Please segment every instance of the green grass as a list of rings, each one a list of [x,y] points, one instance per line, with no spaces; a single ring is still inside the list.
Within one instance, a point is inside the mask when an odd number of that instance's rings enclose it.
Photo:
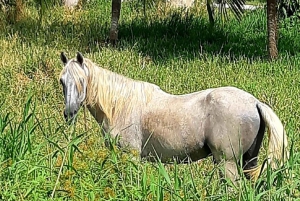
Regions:
[[[5,14],[0,12],[0,87],[0,200],[50,200],[53,192],[54,200],[252,200],[296,200],[299,193],[299,150],[300,104],[299,100],[300,48],[299,22],[291,20],[281,21],[279,45],[280,58],[272,62],[267,61],[266,16],[264,9],[246,13],[241,22],[231,19],[223,24],[219,18],[214,28],[210,27],[205,8],[200,6],[192,9],[188,15],[162,7],[148,6],[144,17],[142,3],[130,2],[122,4],[122,10],[119,33],[120,40],[117,49],[106,45],[110,22],[110,2],[103,0],[95,0],[82,8],[71,12],[55,5],[39,20],[38,9],[28,1],[23,16],[18,22],[11,24],[5,20]],[[65,124],[62,113],[64,107],[62,91],[57,79],[62,67],[59,57],[60,51],[66,51],[69,57],[73,57],[78,50],[101,66],[134,79],[155,83],[169,93],[182,94],[213,87],[230,85],[238,87],[251,93],[264,102],[272,106],[286,127],[292,152],[290,161],[281,169],[272,171],[269,169],[261,176],[256,185],[242,177],[237,187],[231,187],[230,182],[221,182],[218,172],[223,169],[222,165],[213,165],[211,157],[189,165],[176,164],[168,165],[136,160],[136,154],[128,150],[119,150],[114,145],[110,150],[104,146],[104,140],[97,124],[89,114],[85,123],[82,110],[76,127],[70,127]],[[260,162],[265,158],[267,137],[265,138]],[[115,139],[110,139],[113,145]]]

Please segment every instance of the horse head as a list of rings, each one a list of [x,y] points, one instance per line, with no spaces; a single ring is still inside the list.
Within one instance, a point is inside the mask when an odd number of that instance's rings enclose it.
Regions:
[[[76,58],[68,60],[68,59],[63,51],[60,56],[61,60],[64,65],[60,78],[60,82],[62,86],[65,103],[64,116],[67,122],[72,123],[75,117],[86,98],[87,90],[87,83],[88,79],[89,71],[85,64],[83,55],[78,51]]]

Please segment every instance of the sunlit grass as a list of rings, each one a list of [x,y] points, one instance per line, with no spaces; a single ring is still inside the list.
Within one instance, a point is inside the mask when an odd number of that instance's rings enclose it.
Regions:
[[[120,40],[117,48],[110,47],[106,42],[110,21],[111,3],[103,0],[95,0],[80,9],[69,11],[57,6],[51,7],[39,22],[38,11],[32,3],[28,3],[22,19],[15,23],[3,21],[5,14],[1,13],[0,31],[0,97],[0,200],[48,200],[53,196],[53,200],[230,200],[292,200],[299,196],[299,136],[300,118],[299,85],[300,49],[299,24],[289,21],[281,22],[279,48],[280,58],[273,62],[267,61],[266,16],[264,11],[247,12],[241,22],[231,18],[225,25],[219,20],[214,28],[210,27],[204,8],[200,6],[191,10],[189,14],[167,8],[152,6],[147,6],[145,18],[142,4],[134,1],[123,3],[119,32]],[[157,84],[165,91],[175,94],[188,93],[208,88],[229,85],[238,87],[251,93],[274,109],[286,127],[292,152],[290,161],[281,169],[274,171],[268,170],[261,176],[256,185],[242,177],[237,187],[232,187],[229,182],[221,182],[218,172],[223,169],[222,164],[214,165],[211,157],[189,165],[178,164],[166,165],[139,160],[136,153],[129,150],[120,150],[115,146],[114,139],[110,139],[112,146],[106,149],[104,139],[99,127],[90,115],[84,120],[83,111],[80,112],[76,127],[70,127],[65,124],[62,113],[63,109],[63,99],[60,85],[57,79],[62,67],[59,57],[60,51],[66,51],[69,57],[74,57],[77,51],[81,51],[84,55],[103,67],[132,78]],[[267,138],[264,138],[261,161],[265,155]]]

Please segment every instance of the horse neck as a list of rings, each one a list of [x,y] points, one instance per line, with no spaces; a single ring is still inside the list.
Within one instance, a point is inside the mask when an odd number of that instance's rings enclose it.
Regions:
[[[127,79],[131,81],[130,79],[114,73],[110,71],[98,67],[93,69],[93,76],[89,81],[92,87],[88,90],[94,90],[86,93],[94,97],[87,97],[88,101],[88,107],[90,111],[97,121],[101,123],[104,121],[111,123],[119,119],[120,114],[126,110],[126,105],[124,105],[125,101],[129,104],[130,100],[122,100],[122,90],[127,88],[121,82]]]
[[[103,127],[105,131],[108,130],[108,125],[109,125],[106,117],[103,111],[96,105],[87,105],[87,107],[89,111],[91,114],[100,125],[103,125]]]

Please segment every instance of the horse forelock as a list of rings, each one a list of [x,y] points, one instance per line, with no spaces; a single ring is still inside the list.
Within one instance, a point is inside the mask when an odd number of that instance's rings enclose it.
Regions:
[[[125,118],[127,114],[131,113],[135,108],[139,108],[151,100],[153,91],[159,87],[155,85],[148,83],[134,80],[123,76],[108,70],[102,68],[98,66],[88,59],[85,59],[84,62],[89,71],[87,86],[87,95],[86,100],[88,105],[98,105],[106,115],[109,120],[112,120],[112,118],[117,118],[121,116]]]
[[[83,88],[82,84],[80,80],[83,79],[87,80],[88,78],[85,74],[83,69],[81,68],[79,63],[74,59],[70,59],[63,69],[61,73],[60,74],[59,78],[61,79],[62,77],[65,73],[69,73],[72,78],[73,78],[76,85],[76,87],[78,91],[78,93],[82,93],[83,92]]]

